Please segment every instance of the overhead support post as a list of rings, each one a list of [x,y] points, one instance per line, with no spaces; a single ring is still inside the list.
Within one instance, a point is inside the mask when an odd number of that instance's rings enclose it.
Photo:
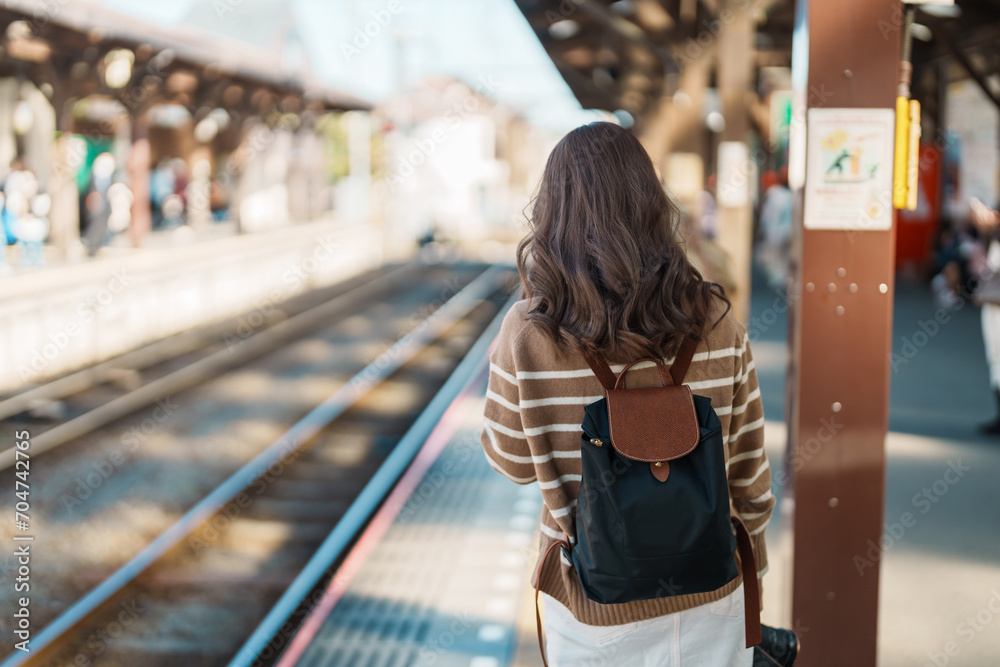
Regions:
[[[75,178],[76,172],[85,157],[78,142],[73,142],[73,128],[72,105],[61,95],[54,95],[52,101],[55,112],[58,132],[53,153],[53,167],[48,185],[48,190],[51,198],[50,221],[50,240],[56,250],[56,256],[61,260],[74,259],[75,255],[82,251],[80,244],[80,212],[79,192]]]
[[[754,23],[746,0],[726,0],[718,20],[722,26],[719,36],[718,59],[718,88],[725,124],[718,149],[716,191],[718,229],[716,241],[728,257],[728,268],[735,290],[730,296],[735,314],[744,323],[749,323],[753,229],[750,182],[756,171],[750,160],[747,141],[748,121],[747,92],[751,83],[754,43]]]
[[[655,165],[665,173],[666,161],[671,151],[675,150],[682,139],[703,132],[702,110],[704,105],[705,92],[709,84],[710,72],[715,56],[715,48],[708,48],[700,52],[697,57],[685,61],[678,78],[677,91],[664,90],[664,94],[660,99],[656,110],[650,115],[639,137]]]

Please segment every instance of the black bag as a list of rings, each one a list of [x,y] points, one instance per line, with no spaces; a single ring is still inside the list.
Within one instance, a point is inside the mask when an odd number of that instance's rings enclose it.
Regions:
[[[655,359],[639,359],[626,366],[616,378],[603,358],[589,356],[587,361],[605,389],[605,397],[585,407],[581,447],[582,478],[576,511],[576,545],[572,548],[564,541],[556,542],[571,561],[589,599],[606,604],[715,591],[737,577],[734,553],[739,548],[744,580],[747,648],[760,643],[759,592],[755,561],[749,536],[741,521],[731,514],[720,421],[707,397],[696,396],[682,383],[698,341],[685,337],[671,370]],[[627,369],[641,361],[651,361],[657,366],[663,387],[625,388]],[[550,550],[541,561],[544,568]]]
[[[603,605],[717,590],[738,576],[735,561],[736,538],[730,518],[729,497],[720,421],[707,398],[691,395],[689,387],[669,384],[662,388],[638,389],[610,388],[607,397],[586,407],[581,448],[583,474],[576,513],[577,543],[571,551],[572,560],[587,596]],[[684,424],[665,434],[671,440],[653,444],[649,430],[666,431],[670,420]],[[615,438],[612,434],[607,402],[619,400],[617,406]],[[653,412],[642,426],[635,425],[644,409]],[[684,413],[664,419],[661,412]],[[621,386],[626,368],[617,380]]]
[[[792,630],[782,629],[762,625],[762,642],[754,648],[752,667],[792,667],[801,648],[800,640]]]

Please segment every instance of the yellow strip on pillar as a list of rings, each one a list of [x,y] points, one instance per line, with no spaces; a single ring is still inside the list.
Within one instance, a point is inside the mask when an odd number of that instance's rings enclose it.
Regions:
[[[909,100],[909,131],[908,141],[906,210],[913,210],[917,209],[919,164],[919,144],[921,135],[920,110],[920,103],[916,100]]]
[[[900,210],[905,207],[907,202],[907,157],[909,142],[909,99],[901,96],[896,98],[896,123],[893,181],[893,207]]]

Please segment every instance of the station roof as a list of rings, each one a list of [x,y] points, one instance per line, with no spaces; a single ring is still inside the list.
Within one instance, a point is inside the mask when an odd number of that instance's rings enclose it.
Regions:
[[[676,89],[677,76],[685,61],[711,48],[724,24],[719,21],[721,0],[514,0],[583,107],[626,111],[638,118],[654,109],[658,99]],[[792,0],[768,0],[756,3],[753,10],[757,23],[755,62],[759,65],[791,65],[791,38],[794,15]]]
[[[164,75],[180,72],[191,74],[199,81],[206,80],[218,87],[219,83],[243,86],[252,92],[263,89],[274,95],[302,97],[303,106],[311,102],[327,109],[370,109],[369,102],[318,84],[299,69],[292,71],[283,67],[280,59],[274,52],[193,26],[166,27],[145,22],[86,0],[69,0],[49,5],[23,0],[4,0],[0,5],[0,20],[8,27],[3,43],[0,71],[9,75],[23,72],[27,65],[52,62],[59,77],[70,78],[75,63],[96,63],[99,56],[113,48],[127,48],[136,53],[137,59],[155,54],[169,54],[169,58],[159,58]],[[30,30],[30,35],[12,35],[10,25],[21,20]]]
[[[957,0],[955,8],[936,9],[930,6],[921,7],[916,16],[916,21],[930,30],[914,32],[912,60],[916,69],[937,64],[950,57],[953,67],[951,78],[969,78],[975,81],[994,104],[1000,107],[1000,0]]]
[[[654,110],[658,99],[677,90],[677,76],[685,61],[710,48],[723,24],[724,0],[514,0],[582,107],[626,111],[641,122],[642,117]],[[956,8],[920,8],[915,21],[928,29],[914,34],[913,60],[916,69],[947,56],[953,56],[967,76],[975,80],[1000,106],[1000,0],[958,0]],[[750,8],[756,27],[754,50],[749,56],[755,67],[791,66],[791,48],[795,9],[793,0],[750,0]],[[887,17],[886,29],[900,29],[903,11],[896,17]]]

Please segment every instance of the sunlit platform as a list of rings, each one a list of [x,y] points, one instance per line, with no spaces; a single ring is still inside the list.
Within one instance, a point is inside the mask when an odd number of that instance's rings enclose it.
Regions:
[[[193,244],[106,252],[94,259],[0,276],[3,301],[0,305],[0,337],[6,342],[0,349],[0,393],[86,367],[195,327],[254,310],[265,311],[277,304],[314,288],[328,286],[381,265],[383,258],[381,234],[375,227],[325,220],[254,234],[218,238]]]
[[[542,501],[537,486],[516,486],[491,469],[481,451],[478,435],[481,426],[482,404],[479,398],[460,402],[459,427],[421,478],[402,481],[408,495],[401,507],[390,498],[352,552],[320,602],[278,664],[307,666],[359,664],[494,667],[512,664],[518,640],[516,625],[536,552],[535,529]],[[399,511],[387,527],[388,516]],[[428,448],[421,455],[426,462]]]
[[[534,667],[540,665],[529,582],[537,551],[534,525],[541,507],[538,488],[516,486],[489,468],[478,441],[483,404],[480,397],[461,406],[459,428],[439,457],[416,482],[400,513],[358,566],[355,576],[338,600],[321,618],[316,613],[294,640],[281,665],[416,664]],[[957,626],[969,615],[986,614],[999,580],[992,533],[982,530],[994,495],[990,473],[1000,462],[1000,447],[973,432],[976,419],[988,411],[988,397],[979,395],[978,387],[987,385],[978,336],[978,313],[968,309],[953,313],[953,321],[929,346],[896,373],[892,424],[887,439],[887,547],[871,557],[881,562],[880,666],[889,667],[922,664],[955,641],[970,664],[990,664],[999,647],[993,630],[958,635]],[[792,618],[790,499],[775,474],[773,492],[779,501],[766,534],[770,565],[764,581],[764,623],[798,628],[807,647],[809,632]],[[765,446],[773,471],[783,470],[787,430],[782,413],[785,373],[785,324],[783,319],[766,329],[755,329],[755,357],[765,403]],[[934,312],[934,305],[925,293],[904,287],[897,296],[896,320],[902,332]],[[916,496],[942,478],[951,462],[972,468],[929,508]],[[919,519],[897,540],[888,532],[906,511]],[[754,313],[764,312],[774,295],[761,286],[755,295]],[[918,379],[935,375],[944,389],[932,391]],[[904,409],[920,401],[925,407],[920,412]],[[932,409],[938,420],[932,429],[928,415]]]

